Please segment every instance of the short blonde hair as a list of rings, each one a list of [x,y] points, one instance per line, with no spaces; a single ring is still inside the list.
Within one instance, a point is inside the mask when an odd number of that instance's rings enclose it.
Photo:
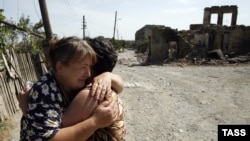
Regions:
[[[71,36],[71,37],[62,38],[61,40],[57,41],[51,42],[49,47],[48,60],[51,67],[55,70],[55,66],[56,62],[60,61],[61,62],[65,65],[67,65],[72,62],[77,61],[79,61],[85,59],[86,57],[90,57],[93,65],[96,63],[97,57],[96,59],[96,54],[94,50],[92,48],[86,41],[79,38],[75,36]]]

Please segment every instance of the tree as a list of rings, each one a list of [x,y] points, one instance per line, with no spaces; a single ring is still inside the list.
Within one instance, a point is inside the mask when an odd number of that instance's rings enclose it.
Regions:
[[[8,32],[8,30],[5,26],[5,25],[0,24],[0,51],[2,52],[4,49],[6,45],[6,36]],[[0,20],[5,20],[5,16],[3,14],[3,10],[0,10]]]
[[[15,49],[21,52],[29,52],[33,54],[35,54],[41,51],[42,47],[42,41],[45,39],[42,39],[33,35],[29,34],[31,32],[39,34],[44,34],[44,31],[42,30],[43,24],[41,20],[37,23],[33,25],[30,21],[30,20],[29,16],[25,17],[23,14],[19,20],[19,24],[18,22],[17,26],[22,28],[23,29],[27,31],[28,32],[19,31],[17,32],[18,36],[19,38],[20,36],[20,42],[19,40],[18,44]]]

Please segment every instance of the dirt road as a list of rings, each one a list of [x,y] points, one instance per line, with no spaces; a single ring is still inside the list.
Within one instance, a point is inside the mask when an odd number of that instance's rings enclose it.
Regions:
[[[250,65],[246,66],[229,66],[225,67],[221,66],[188,66],[184,67],[158,66],[137,66],[129,67],[126,65],[118,65],[114,71],[119,74],[124,78],[125,84],[125,89],[121,96],[125,106],[127,119],[127,141],[143,141],[147,140],[162,141],[217,141],[217,124],[250,124],[250,118]],[[130,56],[125,54],[120,56],[121,58]]]
[[[125,88],[121,95],[126,111],[127,141],[209,141],[217,141],[217,124],[250,124],[250,119],[250,65],[240,66],[229,66],[225,67],[221,66],[186,66],[182,67],[172,66],[159,66],[155,65],[147,66],[129,66],[137,61],[134,57],[133,50],[127,50],[119,55],[120,60],[115,69],[114,72],[122,76],[125,83]]]

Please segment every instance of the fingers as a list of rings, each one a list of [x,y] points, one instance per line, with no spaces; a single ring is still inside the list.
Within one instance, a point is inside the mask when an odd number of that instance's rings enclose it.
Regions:
[[[118,101],[115,99],[111,98],[108,100],[106,100],[101,103],[98,106],[94,112],[93,116],[96,118],[97,125],[101,126],[99,127],[101,128],[106,127],[113,123],[119,116],[119,110]]]
[[[118,116],[119,111],[119,107],[118,104],[119,104],[117,100],[118,99],[110,99],[110,100],[102,102],[103,106],[107,107],[109,110],[108,109],[110,116],[111,116],[113,121],[115,121]]]
[[[107,88],[103,87],[103,89],[101,91],[100,95],[99,100],[101,100],[101,101],[105,99],[103,98],[109,98],[112,94],[112,90],[110,88],[106,87]]]
[[[111,89],[110,88],[107,92],[106,96],[105,94],[105,99],[108,100],[113,97],[112,96],[113,93]]]
[[[100,87],[98,83],[93,83],[91,91],[91,96],[95,96],[98,91],[99,88],[100,90]]]
[[[104,98],[106,93],[106,89],[108,88],[102,87],[102,89],[100,91],[100,95],[97,95],[100,97],[97,97],[99,101],[100,99],[102,101]]]
[[[98,83],[94,83],[92,87],[91,94],[91,96],[96,96],[94,97],[98,100],[102,100],[101,101],[105,99],[103,98],[107,96],[106,95],[110,94],[111,90],[112,89],[108,86],[104,84]]]
[[[97,100],[103,100],[103,98],[104,98],[107,93],[108,95],[109,90],[111,89],[112,79],[110,73],[111,72],[105,72],[95,77],[92,82],[92,89],[91,94],[93,97],[94,95]]]

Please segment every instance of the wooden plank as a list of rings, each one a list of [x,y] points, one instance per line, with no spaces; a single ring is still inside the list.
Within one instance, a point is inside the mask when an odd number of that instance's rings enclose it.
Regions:
[[[3,77],[5,82],[6,82],[6,87],[5,85],[6,89],[6,95],[5,93],[7,100],[8,103],[7,104],[9,108],[10,112],[9,111],[10,116],[14,114],[15,113],[15,109],[13,105],[14,103],[12,95],[12,92],[10,86],[10,82],[13,80],[11,78],[6,75],[6,76]]]
[[[0,96],[0,118],[3,119],[7,119],[12,115],[16,113],[20,108],[19,109],[19,104],[16,98],[15,94],[22,90],[23,88],[23,84],[28,80],[37,80],[37,76],[35,68],[30,54],[20,54],[22,53],[17,54],[12,50],[13,51],[7,54],[9,55],[5,57],[4,53],[1,57],[5,58],[4,63],[5,61],[6,69],[2,72],[0,72],[1,76],[0,77],[0,84],[1,82],[0,89],[1,87]],[[12,77],[8,77],[7,73],[11,74]],[[47,69],[44,63],[43,66],[44,64],[46,71]]]
[[[31,59],[31,54],[29,53],[27,53],[27,57],[26,55],[28,62],[27,60],[28,64],[28,65],[30,73],[30,79],[28,80],[32,81],[37,80],[37,77],[36,77],[34,65]]]
[[[18,92],[14,94],[16,95],[13,97],[15,97],[15,101],[16,109],[19,110],[20,109],[18,100],[17,99],[16,94],[19,94],[18,93],[19,92],[24,89],[23,88],[22,86],[21,86],[19,81],[17,80],[13,81],[14,83],[15,86],[16,84],[17,91]]]
[[[9,114],[9,115],[13,115],[16,112],[17,108],[16,104],[15,103],[14,97],[13,97],[15,93],[14,94],[15,90],[13,90],[14,86],[13,88],[13,83],[11,83],[16,77],[17,76],[15,72],[15,69],[12,63],[13,63],[13,58],[12,60],[11,56],[9,52],[6,54],[10,56],[7,57],[9,61],[8,62],[4,54],[2,52],[2,57],[4,61],[5,65],[5,68],[7,68],[6,75],[2,75],[2,80],[4,84],[5,91],[3,99],[5,99],[5,103],[7,106],[7,110]],[[8,65],[10,64],[11,66]],[[8,74],[10,75],[7,75]]]
[[[6,58],[4,54],[2,53],[1,53],[4,63],[5,67],[7,70],[10,76],[10,77],[15,78],[15,73],[13,73],[13,70],[12,72],[9,66]]]
[[[17,56],[13,48],[12,47],[12,52],[11,53],[13,57],[13,64],[17,73],[19,74],[19,77],[22,77],[20,70],[20,66],[19,65]]]
[[[25,62],[26,74],[27,72],[27,77],[26,81],[31,80],[32,79],[31,74],[30,65],[28,61],[27,53],[24,53],[24,57],[23,55],[25,61],[24,64]]]
[[[31,66],[33,77],[32,81],[36,81],[38,79],[35,67],[37,65],[33,63],[35,62],[33,62],[30,54],[29,53],[29,58],[30,62],[32,65]]]
[[[1,81],[0,86],[0,121],[4,121],[8,116],[8,114],[6,110],[7,107],[6,106],[4,96],[5,93],[4,88],[5,83],[2,81],[3,73],[5,73],[5,71],[4,71],[0,73],[0,83]]]
[[[15,62],[16,58],[14,54],[15,54],[14,50],[13,50],[9,53],[9,57],[8,57],[10,61],[11,67],[11,69],[13,69],[16,75],[15,79],[12,79],[9,81],[8,85],[11,92],[9,94],[10,99],[12,104],[11,103],[11,108],[12,108],[14,113],[19,109],[19,105],[17,100],[16,95],[20,90],[21,92],[21,88],[23,88],[24,84],[22,85],[18,84],[16,85],[15,81],[19,82],[16,79],[20,79],[20,73],[17,68],[16,65],[17,63]],[[18,83],[25,83],[21,81],[21,82]]]
[[[21,53],[17,55],[19,55],[19,60],[20,70],[22,75],[22,79],[25,81],[27,81],[27,77],[26,72],[24,61],[25,61],[23,56],[25,56]]]
[[[12,109],[13,107],[13,112],[16,113],[16,112],[19,108],[18,101],[17,103],[16,93],[21,90],[15,88],[15,84],[13,83],[15,83],[15,79],[11,79],[9,82],[9,88],[11,92],[9,94],[10,99],[12,104],[11,105]]]
[[[7,106],[8,111],[9,115],[13,115],[13,114],[15,110],[12,104],[13,101],[14,103],[13,98],[11,94],[11,91],[9,85],[8,81],[9,82],[12,80],[10,79],[15,79],[16,75],[15,77],[15,73],[13,69],[11,69],[11,66],[10,68],[6,58],[4,54],[2,52],[2,57],[4,61],[5,67],[7,69],[6,73],[10,74],[8,76],[7,74],[2,77],[3,81],[4,83],[5,81],[5,83],[4,87],[6,91],[5,91],[6,93],[4,95],[4,99],[6,99],[5,103]]]
[[[4,80],[4,76],[1,76],[0,80],[1,79],[0,81],[3,82],[4,86],[3,84],[3,92],[4,90],[3,99],[5,108],[8,115],[7,115],[8,117],[11,113],[11,110],[8,103],[9,103],[7,95],[8,91],[6,87],[6,81]]]
[[[48,70],[45,63],[45,58],[44,53],[40,53],[39,56],[39,61],[41,62],[41,66],[43,74],[47,73],[48,71]]]

